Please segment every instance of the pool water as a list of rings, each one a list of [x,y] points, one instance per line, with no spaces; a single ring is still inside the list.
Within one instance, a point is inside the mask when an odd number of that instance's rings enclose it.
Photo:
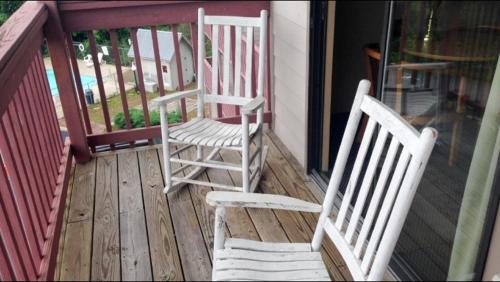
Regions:
[[[54,71],[50,69],[46,71],[52,95],[53,96],[59,96],[58,90],[55,78]],[[95,84],[96,84],[96,80],[94,76],[88,75],[81,75],[80,77],[84,90],[90,87]]]

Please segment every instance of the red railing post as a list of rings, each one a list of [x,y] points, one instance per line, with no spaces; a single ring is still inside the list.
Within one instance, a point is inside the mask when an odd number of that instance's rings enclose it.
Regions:
[[[65,35],[62,28],[58,11],[57,4],[55,1],[45,1],[49,16],[45,28],[45,34],[47,41],[51,59],[52,65],[56,80],[62,107],[65,118],[72,149],[75,157],[76,162],[81,163],[88,161],[90,158],[90,152],[85,133],[75,90],[73,80],[69,59],[69,53],[66,44]]]

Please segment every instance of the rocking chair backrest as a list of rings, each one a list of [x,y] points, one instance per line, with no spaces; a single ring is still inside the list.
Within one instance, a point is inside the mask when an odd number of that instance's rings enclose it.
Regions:
[[[336,161],[312,244],[314,250],[319,250],[325,231],[338,248],[355,280],[381,280],[384,274],[407,215],[437,136],[437,131],[431,128],[424,128],[421,134],[395,112],[379,101],[369,96],[370,82],[364,79],[359,85]],[[330,217],[334,203],[361,117],[364,112],[369,118],[368,123],[354,163],[341,205],[336,217]],[[373,181],[383,151],[387,152],[377,181]],[[361,172],[366,158],[369,164],[364,173]],[[363,220],[360,221],[363,210],[367,210]],[[373,139],[375,139],[373,149],[369,150]],[[378,125],[378,136],[374,137]],[[385,144],[390,141],[387,151]],[[353,198],[357,193],[357,199]]]
[[[206,16],[203,8],[199,8],[198,11],[198,89],[202,90],[201,96],[202,98],[198,105],[198,115],[200,118],[203,114],[203,98],[206,102],[225,103],[230,102],[243,104],[248,100],[239,98],[240,97],[252,98],[252,68],[254,45],[254,28],[259,28],[259,39],[257,81],[257,87],[256,96],[262,96],[264,87],[264,68],[267,33],[267,23],[268,13],[265,9],[261,11],[260,17]],[[211,84],[210,95],[204,94],[204,82],[205,76],[204,72],[205,46],[205,38],[204,33],[207,24],[212,26],[208,29],[212,35],[211,74]],[[222,92],[219,88],[220,74],[222,74]],[[232,44],[234,44],[234,56],[231,56],[232,48]],[[223,55],[221,59],[219,49],[223,49]],[[232,37],[234,31],[234,42]]]

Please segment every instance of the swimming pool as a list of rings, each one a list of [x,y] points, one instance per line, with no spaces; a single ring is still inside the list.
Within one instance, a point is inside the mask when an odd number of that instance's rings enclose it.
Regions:
[[[54,73],[52,69],[50,69],[46,71],[52,95],[53,96],[59,96],[58,90],[56,82]],[[94,76],[88,75],[80,75],[82,84],[84,90],[90,87],[95,84],[96,84],[96,80]]]

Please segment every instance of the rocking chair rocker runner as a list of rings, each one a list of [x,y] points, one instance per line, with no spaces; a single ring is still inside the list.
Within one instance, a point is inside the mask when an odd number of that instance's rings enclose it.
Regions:
[[[237,191],[250,192],[254,191],[260,179],[267,151],[267,146],[263,146],[263,108],[266,101],[263,97],[267,23],[267,11],[261,11],[260,17],[253,18],[247,17],[205,16],[204,9],[200,8],[198,12],[198,42],[197,89],[180,92],[154,99],[153,104],[160,107],[163,148],[163,155],[165,167],[165,193],[186,184],[196,184]],[[197,117],[179,126],[168,128],[168,121],[166,117],[166,109],[167,103],[191,96],[197,96]],[[240,106],[241,118],[241,125],[228,124],[207,118],[204,112],[204,102],[235,105]],[[194,180],[207,167],[242,172],[242,187],[236,187],[214,183]],[[204,24],[212,25],[212,87],[210,95],[205,93],[204,80],[205,39],[204,32]],[[260,35],[257,86],[257,97],[252,98],[252,64],[254,28],[259,28]],[[242,165],[230,164],[214,160],[220,149],[241,150],[242,158]],[[223,91],[219,94],[219,29],[223,25],[224,52],[221,64],[222,70]],[[175,157],[178,153],[196,145],[196,160],[186,160]],[[230,63],[231,26],[235,31],[235,44],[234,67]],[[175,176],[186,168],[192,166],[197,167],[184,177]],[[244,86],[241,81],[242,57],[245,57],[245,65]],[[186,145],[174,152],[170,152],[170,143]],[[249,115],[257,111],[255,124],[249,124]],[[183,164],[180,168],[172,172],[171,162]],[[244,35],[246,40],[246,54],[242,54],[242,41]],[[250,143],[255,140],[255,151],[250,155]],[[204,156],[203,147],[209,147],[213,148],[211,152]],[[234,82],[231,72],[234,68]],[[244,96],[240,91],[244,87]]]
[[[325,198],[322,206],[297,199],[279,195],[259,194],[244,195],[240,193],[226,192],[208,192],[206,200],[209,204],[216,207],[215,216],[214,248],[212,280],[330,280],[329,275],[319,252],[325,232],[330,237],[345,261],[354,280],[381,280],[386,269],[437,137],[437,132],[431,128],[424,128],[421,134],[395,112],[369,95],[370,83],[364,79],[359,85]],[[224,215],[226,207],[259,208],[267,208],[320,213],[318,223],[311,243],[270,243],[230,238],[224,239]],[[339,210],[332,214],[335,199],[360,120],[362,113],[368,114],[368,122]],[[372,136],[376,139],[365,173],[360,177],[364,161],[372,141]],[[387,151],[376,184],[374,178],[383,151]],[[380,129],[376,138],[374,132],[377,124]],[[365,208],[366,212],[362,221],[360,219]],[[387,150],[385,145],[390,139],[390,144]],[[352,196],[357,194],[355,203]],[[350,209],[352,201],[355,205]]]

